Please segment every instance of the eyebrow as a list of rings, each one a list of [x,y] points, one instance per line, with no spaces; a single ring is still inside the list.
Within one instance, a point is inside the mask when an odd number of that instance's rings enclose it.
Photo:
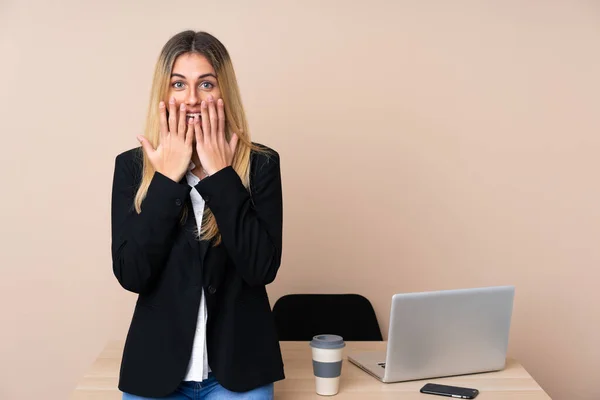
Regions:
[[[212,73],[205,73],[207,74],[200,75],[198,78],[198,80],[205,78],[210,76],[216,79],[217,77]],[[184,75],[176,73],[172,73],[171,76],[171,78],[175,77],[179,77],[185,79],[187,79]]]

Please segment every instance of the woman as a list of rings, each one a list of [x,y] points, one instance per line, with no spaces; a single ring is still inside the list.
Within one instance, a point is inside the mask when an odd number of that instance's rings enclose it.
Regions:
[[[273,398],[273,382],[284,378],[283,365],[277,335],[265,286],[275,279],[280,264],[282,244],[282,191],[278,153],[266,147],[251,142],[233,67],[227,50],[216,38],[205,32],[184,31],[171,38],[163,48],[155,69],[145,134],[137,137],[142,146],[116,156],[112,198],[112,253],[114,274],[123,288],[139,294],[124,349],[119,384],[124,399],[156,398],[171,399],[268,399]]]

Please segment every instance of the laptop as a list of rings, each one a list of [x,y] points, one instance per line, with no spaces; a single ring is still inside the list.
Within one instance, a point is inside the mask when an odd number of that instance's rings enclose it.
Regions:
[[[358,352],[348,354],[348,360],[377,379],[386,383],[426,379],[501,370],[505,367],[515,288],[511,286],[496,286],[492,287],[397,294],[392,297],[387,348],[386,352]]]

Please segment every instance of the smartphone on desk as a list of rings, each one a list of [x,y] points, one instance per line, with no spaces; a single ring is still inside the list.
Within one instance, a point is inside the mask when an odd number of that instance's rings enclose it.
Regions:
[[[436,384],[428,383],[422,387],[420,391],[421,393],[444,396],[448,397],[464,399],[475,399],[480,392],[476,389]]]

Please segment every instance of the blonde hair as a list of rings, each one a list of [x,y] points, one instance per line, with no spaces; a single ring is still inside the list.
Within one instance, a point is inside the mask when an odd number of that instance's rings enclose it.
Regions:
[[[158,103],[167,97],[173,65],[178,56],[188,53],[195,53],[203,55],[215,69],[218,84],[224,104],[226,124],[225,128],[226,138],[229,141],[233,132],[239,137],[232,164],[233,168],[240,177],[244,186],[250,191],[250,159],[252,150],[261,152],[265,151],[251,142],[250,136],[234,69],[228,52],[222,43],[209,33],[187,30],[177,34],[167,41],[162,50],[156,64],[151,90],[144,135],[156,149],[160,141]],[[134,207],[137,212],[141,213],[143,203],[155,171],[145,152],[143,158],[142,178],[134,200]],[[221,238],[214,215],[209,209],[205,207],[204,214],[204,222],[199,232],[199,238],[206,240],[214,240],[214,245],[221,243]],[[185,209],[182,218],[182,223],[187,217],[187,209]]]

